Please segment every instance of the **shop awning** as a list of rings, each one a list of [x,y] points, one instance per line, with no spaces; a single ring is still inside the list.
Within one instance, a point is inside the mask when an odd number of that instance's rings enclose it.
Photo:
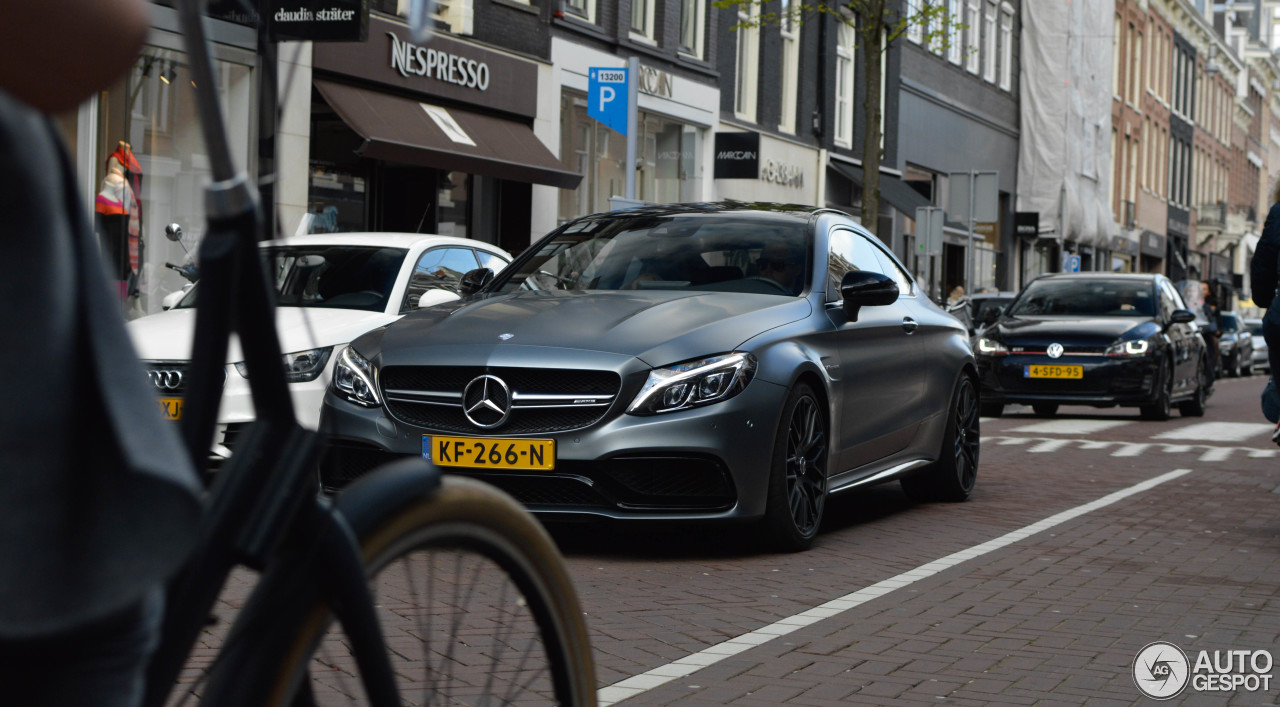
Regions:
[[[930,201],[902,180],[894,176],[881,173],[879,181],[881,198],[909,218],[915,219],[915,208],[932,206]],[[864,174],[862,167],[831,160],[828,164],[860,187],[863,185]]]
[[[566,188],[576,188],[583,176],[567,170],[526,125],[457,108],[446,108],[372,90],[317,79],[315,86],[341,119],[366,141],[356,152],[365,157]]]

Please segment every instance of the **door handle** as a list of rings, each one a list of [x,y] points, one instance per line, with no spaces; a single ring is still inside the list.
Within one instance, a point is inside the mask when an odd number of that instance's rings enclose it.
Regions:
[[[919,326],[917,322],[910,317],[904,317],[902,324],[903,329],[908,335],[914,333]]]

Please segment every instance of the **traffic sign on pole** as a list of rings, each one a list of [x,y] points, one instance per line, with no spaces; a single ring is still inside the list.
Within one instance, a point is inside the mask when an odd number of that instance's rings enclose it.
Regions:
[[[594,67],[589,69],[588,100],[588,115],[613,130],[623,135],[628,135],[629,91],[629,69],[625,67],[616,68],[608,67]]]

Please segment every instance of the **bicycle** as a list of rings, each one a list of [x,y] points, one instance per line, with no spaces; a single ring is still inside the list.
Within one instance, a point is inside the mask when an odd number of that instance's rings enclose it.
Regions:
[[[256,190],[232,162],[201,18],[202,0],[181,0],[178,4],[213,181],[206,188],[208,230],[201,247],[201,289],[182,437],[197,468],[206,469],[231,330],[240,336],[257,415],[234,456],[209,482],[209,505],[196,553],[169,586],[160,644],[148,669],[146,706],[164,705],[224,586],[237,564],[260,571],[262,577],[230,629],[206,678],[202,703],[217,706],[313,704],[365,696],[372,705],[401,705],[409,687],[423,690],[423,703],[505,704],[517,700],[594,706],[596,686],[584,619],[567,572],[551,538],[518,504],[493,488],[474,481],[441,476],[420,460],[403,460],[374,471],[329,500],[317,494],[318,435],[297,424],[284,375],[269,282],[256,252],[264,227]],[[392,604],[401,587],[407,588],[413,601],[443,599],[461,610],[443,618],[440,607]],[[420,641],[421,657],[407,655],[412,640]],[[495,593],[488,588],[499,578],[503,583]]]

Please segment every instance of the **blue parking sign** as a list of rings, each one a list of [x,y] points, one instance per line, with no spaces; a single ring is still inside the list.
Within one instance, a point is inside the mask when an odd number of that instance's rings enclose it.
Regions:
[[[628,68],[593,67],[589,69],[588,106],[588,115],[613,130],[623,135],[627,135],[628,97]]]
[[[1062,272],[1066,272],[1071,273],[1080,272],[1081,268],[1081,260],[1080,255],[1076,254],[1066,253],[1063,256],[1063,263]]]

